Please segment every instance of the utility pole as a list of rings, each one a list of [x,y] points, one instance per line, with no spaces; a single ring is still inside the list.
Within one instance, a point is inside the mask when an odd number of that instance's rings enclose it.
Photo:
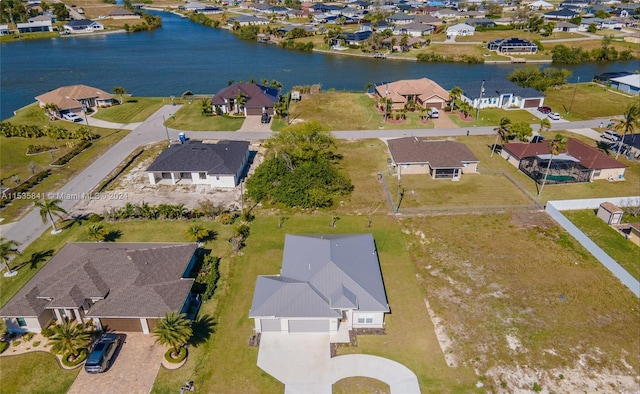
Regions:
[[[480,91],[480,95],[477,106],[476,111],[476,121],[480,120],[479,119],[479,117],[480,107],[481,103],[485,89],[484,90],[485,80],[482,80],[481,88]]]
[[[171,142],[168,130],[166,123],[165,115],[164,114],[162,115],[163,121],[163,122],[165,129],[167,137],[168,143],[169,148],[171,146]]]
[[[580,82],[580,77],[578,76],[576,85],[573,93],[571,102],[569,110],[567,113],[568,114],[572,113],[571,112],[574,100],[577,90],[578,86]]]
[[[92,134],[88,120],[88,118],[87,113],[85,108],[83,106],[83,112],[85,119],[85,120],[89,134],[90,141],[92,144]]]

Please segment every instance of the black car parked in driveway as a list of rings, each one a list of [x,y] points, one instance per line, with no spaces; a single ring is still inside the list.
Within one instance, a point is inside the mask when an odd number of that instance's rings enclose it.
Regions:
[[[114,355],[120,343],[120,337],[116,334],[112,333],[108,333],[101,336],[97,342],[94,345],[85,363],[85,371],[89,373],[98,373],[106,371],[110,367],[110,362]]]
[[[266,113],[262,113],[261,119],[261,123],[265,124],[270,122],[271,118],[271,117],[268,113],[264,112]]]

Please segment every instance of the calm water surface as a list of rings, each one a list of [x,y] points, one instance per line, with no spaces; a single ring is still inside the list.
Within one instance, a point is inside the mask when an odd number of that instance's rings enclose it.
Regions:
[[[520,65],[506,65],[423,64],[412,61],[379,60],[283,50],[276,46],[240,40],[227,31],[204,27],[172,14],[162,13],[163,27],[153,32],[62,38],[0,44],[0,120],[13,116],[13,111],[33,102],[35,96],[64,85],[87,84],[110,92],[113,87],[122,85],[129,93],[139,96],[177,96],[188,90],[196,93],[213,93],[226,86],[229,80],[246,81],[253,77],[257,82],[263,78],[279,80],[287,90],[295,85],[320,83],[324,89],[334,88],[338,90],[363,90],[366,84],[399,79],[428,77],[448,89],[463,82],[506,76]],[[573,71],[572,79],[590,80],[594,74],[615,70],[634,71],[631,63],[600,64],[590,63],[566,68]]]

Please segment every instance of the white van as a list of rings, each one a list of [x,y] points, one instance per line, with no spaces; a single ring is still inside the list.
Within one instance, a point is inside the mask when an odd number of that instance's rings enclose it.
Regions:
[[[437,108],[433,107],[431,107],[430,110],[431,114],[430,117],[433,118],[439,118],[439,110]]]

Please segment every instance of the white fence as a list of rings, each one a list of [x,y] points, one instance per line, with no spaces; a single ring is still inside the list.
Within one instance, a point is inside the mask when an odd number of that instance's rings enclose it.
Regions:
[[[640,196],[633,196],[631,197],[603,198],[593,199],[549,201],[545,208],[546,212],[555,220],[598,260],[608,269],[627,287],[638,297],[640,297],[640,282],[631,275],[590,239],[578,228],[565,217],[561,212],[562,210],[597,209],[602,202],[610,202],[619,206],[623,206],[626,204],[635,204],[640,202]]]

